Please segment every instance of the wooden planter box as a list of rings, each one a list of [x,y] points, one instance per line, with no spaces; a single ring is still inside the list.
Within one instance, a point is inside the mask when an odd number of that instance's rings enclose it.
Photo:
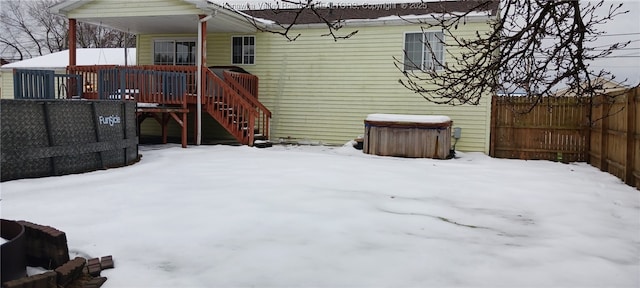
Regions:
[[[414,158],[426,158],[445,159],[449,158],[451,146],[451,130],[452,122],[448,116],[413,115],[375,114],[370,114],[365,121],[365,131],[363,153],[385,156],[390,156]]]

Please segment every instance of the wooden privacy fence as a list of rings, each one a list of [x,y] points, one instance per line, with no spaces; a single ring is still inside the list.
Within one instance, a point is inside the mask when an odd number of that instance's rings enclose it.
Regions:
[[[586,162],[625,181],[629,185],[638,187],[640,183],[640,120],[638,111],[640,107],[640,86],[623,92],[612,92],[608,95],[596,97],[591,102],[572,97],[544,98],[541,103],[531,108],[535,99],[527,97],[493,96],[492,103],[490,157],[531,160],[548,160],[564,162]],[[530,109],[530,113],[523,113]]]
[[[492,100],[492,106],[490,156],[500,158],[525,159],[540,159],[567,162],[586,162],[587,158],[589,126],[589,104],[580,103],[577,98],[545,98],[542,103],[534,104],[535,98],[526,97],[494,96]]]
[[[620,95],[609,95],[617,97],[599,97],[593,100],[592,117],[594,123],[591,128],[590,139],[590,146],[588,163],[602,170],[610,173],[625,181],[629,185],[639,188],[640,172],[640,120],[638,112],[640,108],[640,86],[627,91]]]

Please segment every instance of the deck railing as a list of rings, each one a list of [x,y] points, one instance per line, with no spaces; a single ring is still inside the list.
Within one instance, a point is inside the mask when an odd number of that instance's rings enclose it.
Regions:
[[[89,99],[98,99],[98,84],[100,81],[98,77],[98,71],[113,69],[118,67],[123,68],[151,71],[178,72],[186,74],[186,93],[195,95],[197,90],[196,85],[196,77],[197,66],[156,65],[123,66],[108,65],[95,65],[91,66],[67,66],[67,74],[75,74],[82,75],[84,82],[82,86],[84,98]]]
[[[230,71],[225,71],[224,73],[226,81],[230,77],[232,78],[246,90],[249,94],[253,96],[253,98],[258,98],[258,78],[254,75],[245,73],[241,73]]]
[[[134,66],[140,69],[151,71],[156,71],[173,72],[184,73],[186,76],[186,93],[192,95],[196,95],[197,91],[197,66],[168,65],[143,65],[141,66]]]
[[[224,72],[231,72],[230,76],[234,77],[237,82],[248,91],[251,96],[252,94],[254,98],[258,98],[258,77],[237,66],[210,66],[209,68],[213,70],[219,77],[223,77]],[[217,73],[218,69],[224,71],[223,73]]]
[[[67,66],[67,73],[70,74],[81,75],[83,82],[81,87],[83,94],[83,98],[88,99],[98,99],[97,87],[99,82],[98,77],[98,71],[116,68],[118,66],[112,65],[95,65],[91,66]]]
[[[55,72],[50,70],[37,70],[15,69],[13,73],[14,87],[14,94],[16,99],[69,99],[82,97],[82,88],[80,83],[82,83],[82,75],[70,74],[55,74]]]
[[[117,67],[115,68],[102,70],[98,71],[98,91],[100,99],[111,100],[134,100],[145,103],[156,103],[166,105],[181,105],[185,108],[187,104],[186,97],[186,74],[178,72],[160,71],[145,70],[138,68]]]

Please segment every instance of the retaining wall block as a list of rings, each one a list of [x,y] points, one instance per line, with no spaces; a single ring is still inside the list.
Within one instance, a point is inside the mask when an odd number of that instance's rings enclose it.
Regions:
[[[99,258],[92,258],[87,260],[87,264],[88,272],[91,276],[100,276],[100,273],[102,269],[101,266]]]
[[[114,268],[114,264],[113,259],[111,255],[107,255],[109,256],[105,256],[101,257],[100,264],[102,269],[109,269]]]
[[[27,221],[17,221],[25,227],[27,258],[27,265],[31,266],[42,267],[48,269],[54,269],[69,261],[69,257],[66,234],[63,232],[52,227],[35,224]]]
[[[72,260],[66,263],[55,269],[55,271],[57,274],[57,284],[60,286],[64,286],[74,281],[83,275],[83,270],[85,267],[86,261],[87,260],[81,257],[77,257]]]
[[[5,282],[2,287],[5,288],[57,288],[57,275],[54,271],[49,271],[44,273]]]
[[[106,282],[107,278],[105,277],[97,277],[93,278],[86,283],[85,282],[84,288],[98,288],[100,287]]]

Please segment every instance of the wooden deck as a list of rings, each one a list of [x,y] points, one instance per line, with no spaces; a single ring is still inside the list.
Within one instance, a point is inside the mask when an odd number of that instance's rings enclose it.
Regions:
[[[153,103],[153,107],[146,105],[139,107],[137,113],[139,125],[147,118],[155,119],[161,126],[163,141],[167,142],[167,125],[172,119],[182,127],[182,146],[187,147],[187,117],[197,102],[197,66],[168,66],[162,65],[124,66],[101,65],[103,66],[70,66],[66,69],[68,74],[81,76],[83,80],[83,98],[90,99],[120,100],[125,101],[129,100],[141,103]],[[268,139],[271,113],[258,99],[258,78],[236,67],[213,67],[215,69],[203,68],[202,79],[202,111],[209,114],[243,145],[253,145],[255,135],[259,134]]]

